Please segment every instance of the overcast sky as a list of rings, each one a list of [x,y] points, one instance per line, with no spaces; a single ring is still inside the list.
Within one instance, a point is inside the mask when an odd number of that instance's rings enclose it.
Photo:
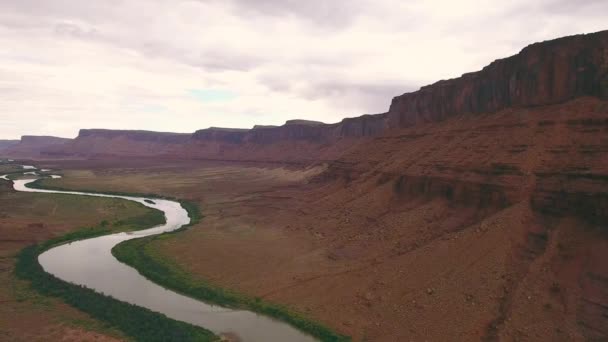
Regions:
[[[0,1],[0,138],[16,138],[24,134],[74,137],[80,128],[140,129],[181,132],[189,132],[210,126],[250,127],[256,124],[279,124],[295,118],[335,122],[342,118],[386,111],[393,97],[441,79],[457,77],[463,73],[477,70],[494,60],[514,54],[530,43],[572,34],[595,32],[607,28],[608,0],[427,1],[371,0],[4,0]]]

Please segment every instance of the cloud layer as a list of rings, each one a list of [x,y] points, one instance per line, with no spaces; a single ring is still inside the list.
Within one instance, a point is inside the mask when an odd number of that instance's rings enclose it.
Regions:
[[[23,134],[43,134],[73,137],[79,128],[143,129],[182,132],[213,126],[250,127],[254,124],[280,124],[289,119],[298,118],[334,122],[344,117],[386,111],[392,97],[440,79],[456,77],[463,73],[479,69],[493,60],[516,53],[527,44],[566,35],[606,30],[604,13],[608,13],[608,2],[596,0],[574,2],[562,0],[526,1],[449,1],[345,0],[323,1],[267,0],[118,0],[94,1],[50,0],[0,0],[0,43],[4,48],[0,53],[0,138],[15,138]]]

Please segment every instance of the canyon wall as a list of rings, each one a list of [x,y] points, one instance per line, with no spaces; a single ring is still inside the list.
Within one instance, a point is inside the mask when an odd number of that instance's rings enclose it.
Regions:
[[[267,160],[293,160],[297,154],[304,160],[337,159],[340,155],[337,147],[329,148],[331,153],[323,152],[331,145],[346,147],[368,138],[421,123],[438,122],[456,116],[496,112],[508,108],[527,108],[562,103],[585,95],[608,100],[608,30],[597,33],[567,37],[530,45],[516,55],[496,61],[477,72],[469,73],[455,79],[440,81],[414,92],[401,95],[394,98],[387,113],[349,118],[333,124],[302,120],[291,120],[280,126],[256,126],[251,129],[210,128],[199,130],[192,134],[182,134],[139,131],[83,130],[74,141],[59,147],[46,148],[41,154],[51,157],[138,156],[170,156],[178,158],[201,158],[238,160],[256,158]]]
[[[292,161],[308,162],[313,161],[337,160],[355,145],[364,143],[370,139],[422,123],[443,121],[456,116],[491,113],[510,108],[531,108],[561,103],[585,96],[608,100],[608,30],[591,34],[572,36],[530,45],[514,56],[495,61],[478,72],[469,73],[455,79],[440,81],[414,92],[401,95],[394,98],[387,113],[349,118],[333,124],[302,120],[291,120],[280,126],[256,126],[251,129],[207,128],[188,134],[117,130],[83,129],[75,140],[38,144],[25,140],[18,144],[27,147],[21,149],[16,146],[1,153],[9,152],[13,155],[50,157],[148,157],[161,156],[166,157],[237,160]]]
[[[10,147],[19,143],[19,140],[0,140],[0,151],[4,150]]]
[[[244,129],[211,128],[200,130],[194,133],[193,140],[198,141],[213,141],[231,143],[272,144],[287,141],[306,141],[319,144],[332,142],[344,137],[364,137],[377,135],[382,133],[386,127],[386,114],[378,114],[376,115],[365,115],[354,118],[347,118],[336,124],[327,124],[315,121],[299,120],[288,120],[283,126],[256,126],[250,130]]]
[[[404,94],[393,99],[388,114],[389,127],[396,128],[411,126],[418,123],[439,121],[455,115],[487,113],[510,107],[526,107],[561,103],[580,96],[594,96],[608,100],[608,30],[597,33],[567,37],[530,45],[516,55],[496,61],[485,67],[481,71],[465,74],[460,78],[445,80],[423,87],[419,91]]]
[[[42,155],[50,157],[121,157],[147,157],[171,154],[174,150],[178,149],[188,143],[191,138],[191,134],[170,133],[135,130],[81,129],[77,138],[71,140],[60,146],[51,146],[43,150]]]
[[[34,158],[44,156],[46,151],[50,148],[62,148],[63,145],[71,140],[71,139],[48,136],[31,136],[27,135],[22,137],[21,140],[7,148],[0,150],[0,154],[3,156],[19,158]]]
[[[251,129],[237,129],[212,127],[189,134],[126,130],[81,129],[77,138],[61,146],[51,146],[42,150],[43,156],[68,158],[73,157],[148,157],[159,156],[175,158],[192,158],[247,161],[252,160],[266,161],[311,162],[326,158],[335,159],[343,147],[358,140],[380,134],[385,129],[386,115],[380,114],[343,119],[340,123],[332,124],[302,120],[290,120],[281,126],[256,126]]]
[[[186,134],[163,132],[159,132],[139,130],[120,130],[98,129],[81,129],[78,136],[79,138],[96,137],[104,137],[109,139],[120,138],[120,137],[127,138],[134,141],[150,142],[167,143],[185,143],[190,139],[190,134]]]

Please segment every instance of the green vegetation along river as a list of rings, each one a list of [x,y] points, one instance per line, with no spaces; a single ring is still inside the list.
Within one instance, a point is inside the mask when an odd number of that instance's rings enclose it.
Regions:
[[[134,269],[116,260],[111,253],[112,248],[121,242],[131,239],[159,234],[176,230],[190,222],[188,213],[179,202],[165,199],[156,199],[152,200],[142,197],[30,188],[26,185],[35,181],[34,179],[14,180],[14,188],[18,191],[68,194],[82,196],[93,196],[119,198],[138,202],[146,206],[161,210],[167,219],[165,224],[145,230],[106,235],[59,245],[40,254],[38,261],[45,271],[64,281],[85,287],[127,303],[142,307],[165,315],[170,318],[208,329],[218,335],[235,338],[239,341],[315,341],[312,337],[303,333],[287,324],[249,311],[229,309],[205,303],[166,289],[152,282],[141,275]]]

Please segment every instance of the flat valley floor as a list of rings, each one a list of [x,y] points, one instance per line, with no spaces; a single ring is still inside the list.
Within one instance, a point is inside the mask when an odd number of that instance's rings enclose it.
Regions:
[[[358,341],[457,340],[540,340],[563,341],[582,340],[607,333],[601,313],[593,304],[605,299],[607,243],[599,228],[573,218],[558,219],[535,214],[526,200],[503,208],[485,208],[457,205],[439,197],[399,198],[393,183],[351,184],[323,180],[319,176],[325,169],[324,165],[303,169],[265,165],[138,161],[86,161],[40,162],[38,166],[63,169],[64,179],[50,180],[46,184],[73,189],[153,193],[187,199],[199,204],[205,217],[199,224],[186,231],[152,243],[155,257],[166,259],[200,280],[254,297],[285,305]]]

